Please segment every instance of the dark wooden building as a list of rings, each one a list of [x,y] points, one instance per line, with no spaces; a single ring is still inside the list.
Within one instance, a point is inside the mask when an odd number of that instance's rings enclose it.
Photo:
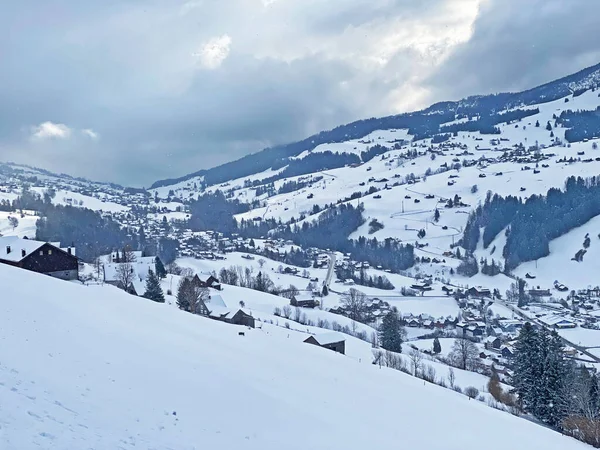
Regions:
[[[196,274],[193,276],[189,277],[189,280],[196,286],[203,288],[210,288],[221,291],[222,287],[218,279],[211,275],[205,280],[203,280]]]
[[[64,280],[77,280],[79,276],[79,263],[73,248],[62,249],[55,245],[45,242],[31,240],[14,237],[5,237],[0,239],[0,263],[47,275]]]
[[[246,326],[251,328],[255,328],[255,318],[241,309],[231,309],[226,307],[216,306],[211,306],[209,302],[207,309],[210,309],[208,316],[213,319],[236,325]]]
[[[314,297],[310,294],[295,294],[290,301],[290,304],[293,306],[308,308],[314,308],[317,306],[317,302]]]
[[[313,335],[308,338],[303,342],[329,349],[342,354],[345,354],[345,338],[342,334],[335,332],[327,333]]]

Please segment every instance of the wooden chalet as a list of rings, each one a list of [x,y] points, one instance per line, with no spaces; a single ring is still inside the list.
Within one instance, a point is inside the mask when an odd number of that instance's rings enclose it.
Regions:
[[[78,259],[75,255],[75,249],[71,247],[64,249],[57,245],[42,241],[38,241],[15,237],[0,237],[0,263],[43,274],[56,278],[64,280],[77,280],[79,277],[79,263]]]

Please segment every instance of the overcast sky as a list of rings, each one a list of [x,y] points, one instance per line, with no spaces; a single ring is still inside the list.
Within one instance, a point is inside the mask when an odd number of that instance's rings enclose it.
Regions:
[[[438,101],[458,99],[467,95],[529,88],[600,62],[597,24],[600,2],[587,0],[53,0],[17,0],[0,6],[0,161],[20,162],[79,176],[137,186],[207,168],[275,144],[289,142],[352,120],[414,110]]]

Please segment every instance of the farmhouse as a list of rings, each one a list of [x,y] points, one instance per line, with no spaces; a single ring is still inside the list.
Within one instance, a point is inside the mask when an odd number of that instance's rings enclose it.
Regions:
[[[196,286],[203,288],[210,288],[221,291],[222,287],[219,281],[214,276],[210,275],[206,280],[202,280],[196,273],[194,276],[188,277],[192,283]]]
[[[423,292],[427,291],[431,291],[433,289],[430,282],[417,282],[413,283],[410,287],[413,289]]]
[[[295,294],[289,303],[293,306],[309,308],[315,308],[317,304],[316,300],[309,294]]]
[[[539,286],[533,288],[528,291],[529,295],[533,296],[534,297],[545,297],[545,296],[549,297],[552,295],[550,291],[550,289],[544,289]]]
[[[255,328],[255,319],[243,310],[239,308],[228,308],[223,306],[219,306],[209,303],[207,306],[209,310],[208,316],[213,319],[232,324],[247,326],[251,328]]]
[[[75,249],[71,247],[64,249],[60,248],[60,244],[52,244],[47,242],[24,239],[16,237],[0,237],[0,263],[18,267],[27,270],[48,275],[55,278],[66,280],[77,280],[79,276],[79,263],[75,253]]]
[[[324,333],[311,336],[303,342],[326,348],[345,355],[345,337],[341,333],[333,332],[328,333]]]
[[[467,290],[467,294],[472,297],[478,298],[491,297],[491,292],[488,288],[484,288],[480,286],[476,286],[478,287],[472,287]]]

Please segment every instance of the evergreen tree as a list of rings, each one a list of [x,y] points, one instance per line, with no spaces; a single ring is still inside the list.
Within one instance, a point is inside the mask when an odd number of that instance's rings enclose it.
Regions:
[[[564,348],[561,340],[558,334],[554,330],[550,335],[544,328],[540,332],[540,341],[545,351],[543,365],[542,377],[540,381],[541,387],[540,391],[538,392],[539,400],[538,410],[536,416],[553,427],[559,427],[566,413],[566,407],[567,407],[565,395],[566,389],[565,383],[568,372],[568,368],[563,355]]]
[[[525,280],[521,279],[522,278],[517,278],[518,294],[518,305],[516,305],[520,308],[526,306],[528,298],[525,292],[525,288],[526,284]]]
[[[399,353],[402,351],[402,344],[405,337],[406,333],[401,324],[400,318],[397,310],[394,309],[385,315],[379,328],[379,337],[382,348],[391,351]]]
[[[540,124],[538,119],[535,124],[535,127],[540,127]]]
[[[433,342],[433,352],[434,354],[438,354],[441,353],[442,350],[440,342],[438,338],[436,337]]]
[[[518,397],[522,407],[526,409],[535,409],[537,403],[536,401],[541,372],[541,365],[539,351],[539,345],[538,337],[531,323],[527,322],[522,328],[515,345],[515,352],[513,364],[514,368],[514,373],[512,379],[512,383],[514,390]]]
[[[552,126],[550,122],[551,121],[548,121],[546,126],[546,130],[548,131],[552,131]]]
[[[438,209],[436,207],[434,214],[434,222],[438,222],[440,218],[440,213]]]
[[[143,297],[160,303],[164,303],[165,301],[164,295],[161,287],[159,279],[155,273],[149,268],[148,273],[146,280],[146,288]]]
[[[155,261],[155,265],[156,275],[160,278],[162,279],[166,277],[167,273],[163,263],[162,264],[162,260],[158,257],[156,257]]]
[[[561,427],[564,419],[571,410],[573,402],[573,383],[571,379],[575,371],[572,365],[564,357],[564,348],[561,340],[556,331],[549,333],[544,327],[537,332],[530,323],[526,323],[522,328],[515,347],[513,385],[523,408],[542,421],[553,427]]]
[[[182,310],[186,311],[190,311],[191,304],[190,303],[190,297],[189,293],[192,287],[191,281],[186,277],[185,277],[180,280],[178,287],[177,298],[177,306]]]
[[[590,383],[589,396],[590,406],[594,413],[594,418],[598,418],[600,415],[600,390],[599,381],[597,376],[595,373],[591,375]]]

